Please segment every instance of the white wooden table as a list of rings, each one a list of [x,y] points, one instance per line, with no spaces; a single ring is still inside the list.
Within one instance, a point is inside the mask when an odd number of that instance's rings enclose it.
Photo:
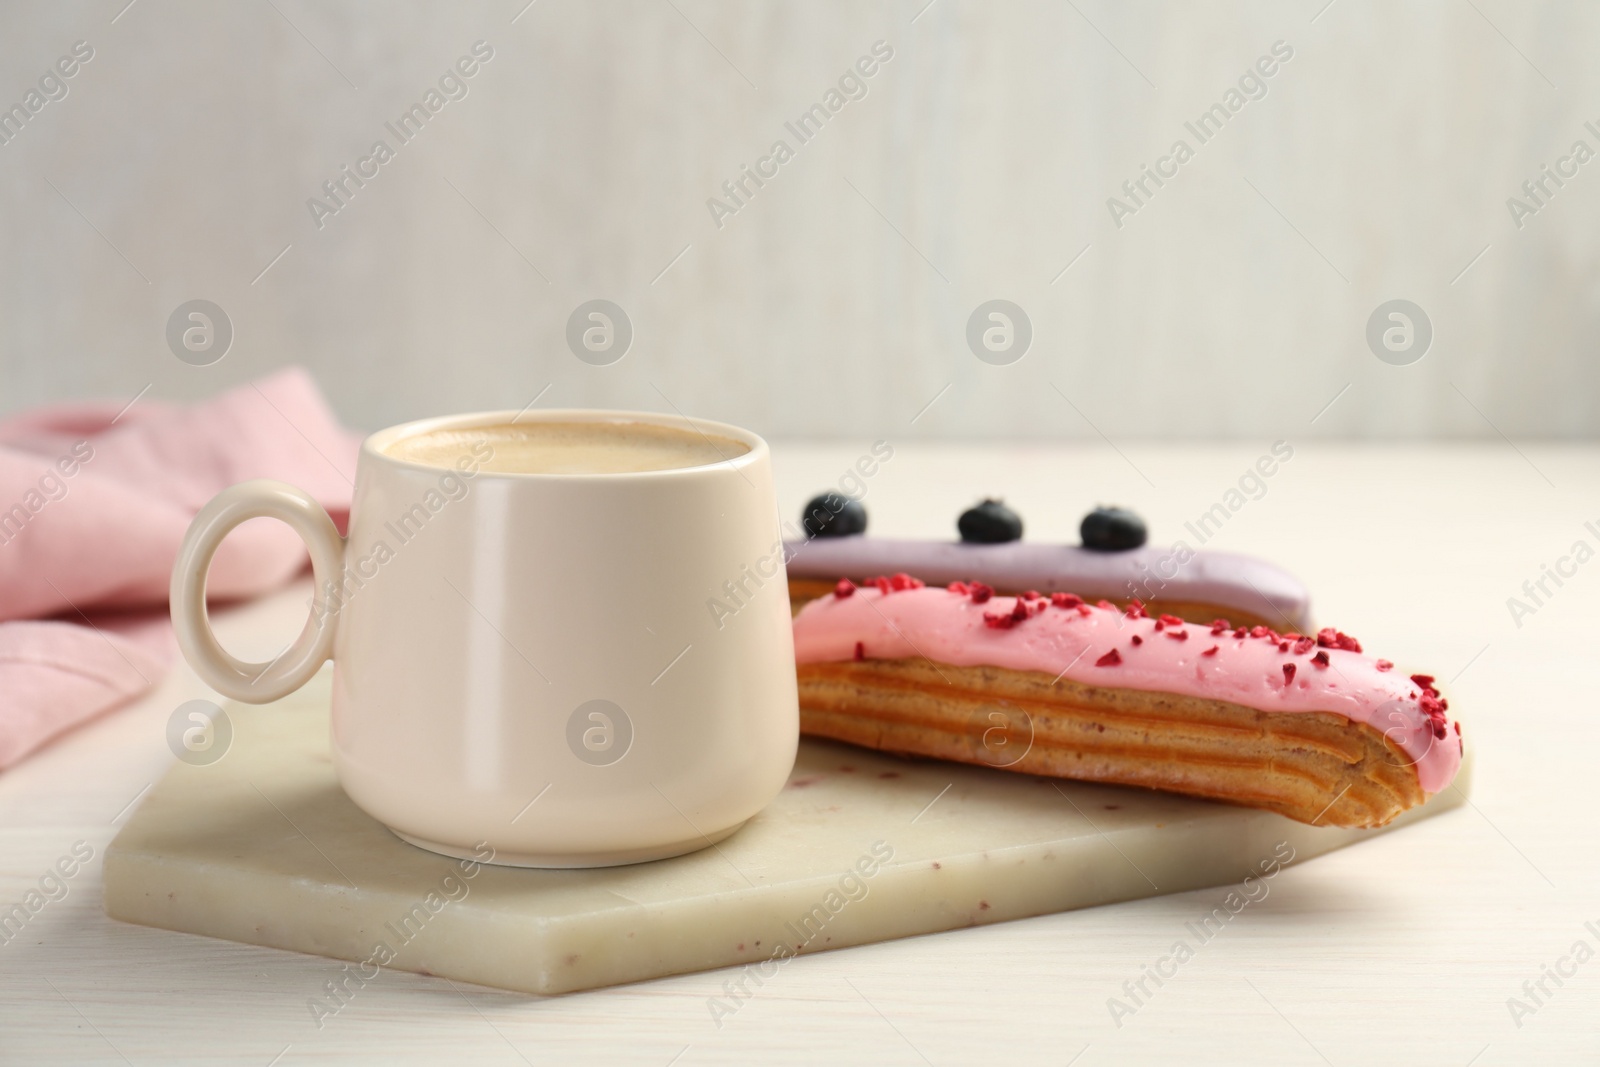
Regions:
[[[1349,631],[1408,670],[1437,673],[1479,756],[1473,806],[1285,871],[1255,903],[1117,1026],[1107,1006],[1225,893],[1203,891],[812,956],[790,963],[719,1029],[707,1007],[729,975],[712,972],[545,1000],[386,971],[319,1030],[306,1003],[341,967],[333,961],[112,923],[101,913],[100,858],[129,806],[171,763],[164,725],[178,703],[211,693],[182,667],[154,695],[67,738],[0,777],[0,903],[14,903],[81,840],[95,856],[0,954],[0,1063],[264,1064],[367,1059],[389,1063],[894,1063],[1541,1064],[1600,1062],[1600,956],[1577,966],[1517,1020],[1507,1005],[1582,940],[1600,953],[1600,765],[1600,609],[1600,560],[1586,562],[1517,626],[1505,602],[1582,540],[1599,550],[1600,448],[1364,447],[1295,442],[1294,458],[1229,519],[1210,546],[1265,554],[1290,567],[1312,585],[1318,619]],[[1271,441],[1222,446],[980,447],[899,443],[864,498],[875,534],[947,536],[959,511],[984,494],[1002,494],[1025,518],[1030,539],[1075,540],[1078,517],[1097,502],[1129,504],[1147,516],[1155,541],[1170,541],[1229,489]],[[223,640],[240,655],[268,659],[298,628],[308,585],[222,615]],[[839,478],[870,441],[777,447],[784,514]]]

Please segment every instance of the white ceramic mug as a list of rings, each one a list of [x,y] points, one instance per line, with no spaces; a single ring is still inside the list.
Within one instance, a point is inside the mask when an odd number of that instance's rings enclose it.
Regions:
[[[213,688],[237,700],[264,704],[296,689],[333,658],[332,749],[338,777],[352,801],[407,841],[445,855],[477,858],[482,841],[493,847],[496,863],[544,867],[604,866],[668,857],[702,848],[733,833],[777,795],[792,767],[799,733],[790,617],[769,451],[763,439],[738,427],[695,420],[694,427],[747,445],[749,452],[712,465],[632,473],[534,474],[428,466],[388,456],[384,449],[413,434],[535,420],[640,422],[682,428],[682,421],[646,413],[551,410],[521,417],[505,412],[428,419],[380,431],[362,443],[347,540],[311,496],[285,483],[262,480],[230,487],[199,511],[174,568],[170,601],[179,644],[192,667]],[[233,527],[259,515],[281,519],[297,531],[310,549],[317,591],[311,616],[293,647],[271,664],[242,662],[221,648],[207,622],[205,577],[216,548]],[[708,604],[742,579],[745,595],[736,613],[708,611]]]

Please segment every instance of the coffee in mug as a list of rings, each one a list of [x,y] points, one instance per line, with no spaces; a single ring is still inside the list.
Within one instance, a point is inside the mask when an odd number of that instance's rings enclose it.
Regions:
[[[731,438],[655,424],[622,422],[566,423],[536,421],[511,423],[465,429],[445,428],[397,440],[385,453],[394,459],[446,468],[476,458],[479,469],[503,473],[594,474],[658,471],[710,465],[746,454],[749,446]]]

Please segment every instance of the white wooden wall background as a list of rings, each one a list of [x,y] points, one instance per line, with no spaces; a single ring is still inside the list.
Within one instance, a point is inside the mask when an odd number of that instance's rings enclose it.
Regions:
[[[195,398],[293,360],[313,368],[349,422],[366,429],[430,412],[521,405],[550,384],[540,404],[678,408],[784,436],[1049,438],[1590,437],[1600,424],[1595,233],[1600,222],[1600,163],[1583,166],[1517,227],[1505,201],[1600,125],[1599,9],[1578,3],[1333,1],[1210,4],[944,0],[877,3],[512,0],[426,4],[93,0],[0,9],[0,106],[17,102],[81,39],[95,55],[0,151],[0,412],[83,394]],[[1422,305],[1435,327],[1431,351],[1412,367],[1380,364],[1362,340],[1369,313],[1397,296]],[[631,351],[611,367],[580,363],[562,340],[569,313],[591,297],[617,301],[635,326]],[[237,332],[226,358],[202,369],[178,361],[163,340],[168,315],[194,297],[219,303]],[[980,364],[963,337],[971,310],[994,297],[1023,306],[1035,331],[1028,355],[1009,367]],[[1184,129],[1279,40],[1294,52],[1253,100],[1204,146]],[[406,146],[384,130],[481,39],[494,55]],[[784,130],[881,39],[894,55],[807,145]],[[1182,136],[1197,153],[1119,230],[1105,201]],[[315,226],[306,201],[383,136],[397,151],[339,213]],[[705,202],[784,137],[795,155],[719,229]]]

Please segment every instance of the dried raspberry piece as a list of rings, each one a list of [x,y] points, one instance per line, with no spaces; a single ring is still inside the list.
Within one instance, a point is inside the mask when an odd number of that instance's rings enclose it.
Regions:
[[[1031,609],[1028,602],[1019,596],[1015,599],[1013,607],[1009,612],[984,612],[984,620],[987,625],[993,628],[1008,629],[1032,617],[1036,610],[1043,610],[1042,604],[1036,609]]]
[[[1142,601],[1137,598],[1131,600],[1126,612],[1127,617],[1132,618],[1145,618],[1149,617],[1146,607]]]
[[[1079,603],[1076,608],[1080,615],[1087,617],[1092,614],[1092,608],[1086,603]]]
[[[1294,641],[1293,650],[1295,654],[1302,655],[1312,650],[1316,645],[1315,639],[1310,637],[1301,636]]]
[[[970,587],[970,595],[973,602],[977,604],[981,604],[987,602],[994,594],[993,588],[981,582],[973,582]]]
[[[1116,605],[1106,599],[1097,600],[1096,606],[1108,610],[1116,610]]]
[[[1210,624],[1210,632],[1214,635],[1219,635],[1225,631],[1232,628],[1232,624],[1227,620],[1219,617]]]
[[[1330,666],[1330,660],[1325,650],[1319,650],[1311,659],[1312,663],[1321,668],[1326,668]]]
[[[862,661],[866,658],[865,653],[864,643],[860,641],[855,643],[854,654],[855,661]]]
[[[1201,654],[1203,656],[1215,656],[1219,650],[1219,646],[1213,645]]]
[[[1041,594],[1035,590],[1028,590],[1021,594],[1022,599],[1030,602],[1041,599]]]
[[[1272,635],[1275,641],[1277,636],[1267,627],[1263,625],[1258,625],[1249,630],[1249,636],[1253,638],[1263,638]]]
[[[1120,654],[1117,649],[1113,648],[1096,660],[1096,666],[1106,667],[1111,666],[1120,665],[1122,661]]]
[[[1162,621],[1158,620],[1154,623],[1154,632],[1163,632],[1165,628],[1165,624]]]
[[[1130,639],[1135,646],[1142,645],[1143,639],[1140,635],[1134,634]]]
[[[892,588],[891,579],[885,576],[880,576],[873,579],[871,583],[876,586],[883,595],[887,596]]]
[[[1185,621],[1182,619],[1170,614],[1161,614],[1159,617],[1160,621],[1170,627],[1181,627],[1185,625]]]
[[[1052,605],[1059,608],[1067,609],[1076,607],[1084,603],[1081,597],[1071,593],[1059,592],[1052,595],[1051,600]]]
[[[922,588],[926,585],[923,581],[903,572],[894,574],[890,579],[891,588],[897,591]]]
[[[1189,639],[1190,633],[1185,629],[1180,630],[1167,630],[1167,637],[1181,641]]]
[[[1296,672],[1296,664],[1292,663],[1283,663],[1282,668],[1285,679],[1285,683],[1286,687],[1292,683]]]
[[[1392,662],[1385,659],[1379,659],[1376,663],[1376,669],[1381,672],[1386,672],[1392,670],[1394,666]]]
[[[956,581],[948,584],[946,588],[950,592],[965,596],[969,591],[967,584],[960,581]]]
[[[1420,688],[1425,689],[1434,689],[1435,676],[1420,674],[1415,674],[1410,676],[1410,680]]]
[[[853,595],[857,587],[848,578],[841,578],[836,585],[833,591],[836,598],[841,599],[847,598]]]
[[[1356,639],[1333,628],[1327,627],[1318,631],[1317,638],[1318,645],[1325,648],[1335,648],[1359,653],[1363,649]]]
[[[1286,640],[1283,640],[1278,643],[1278,650],[1282,653],[1287,653],[1291,647],[1290,642]]]
[[[1231,635],[1236,638],[1243,638],[1247,636],[1248,632],[1243,626],[1236,628]]]

